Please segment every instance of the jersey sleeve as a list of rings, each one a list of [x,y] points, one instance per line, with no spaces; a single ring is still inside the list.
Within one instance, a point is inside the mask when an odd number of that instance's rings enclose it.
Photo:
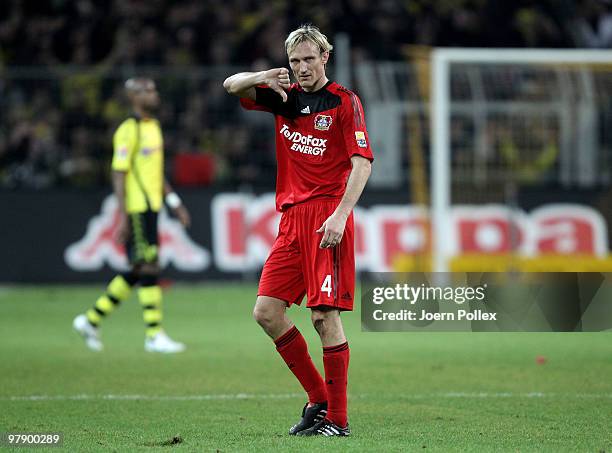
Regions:
[[[131,159],[136,143],[136,121],[132,119],[128,119],[121,124],[116,131],[113,137],[113,150],[112,169],[118,171],[128,171],[130,168]]]
[[[240,100],[242,107],[248,110],[256,110],[279,114],[285,111],[287,107],[287,105],[279,94],[267,86],[257,86],[255,89],[256,95],[254,100],[247,98],[241,98]]]
[[[355,155],[359,155],[366,158],[372,162],[374,160],[366,127],[363,109],[359,97],[350,91],[342,100],[340,108],[340,113],[341,125],[345,148],[348,159]]]

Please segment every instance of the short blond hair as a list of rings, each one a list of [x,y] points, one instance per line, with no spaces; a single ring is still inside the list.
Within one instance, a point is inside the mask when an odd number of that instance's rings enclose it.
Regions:
[[[308,41],[312,42],[319,50],[321,54],[325,52],[332,52],[333,47],[329,42],[326,36],[315,26],[311,24],[303,24],[297,29],[290,33],[285,42],[286,51],[288,55],[300,44],[303,42]]]

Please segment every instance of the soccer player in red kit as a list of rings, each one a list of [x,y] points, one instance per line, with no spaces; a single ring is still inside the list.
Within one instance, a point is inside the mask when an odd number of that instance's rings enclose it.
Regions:
[[[298,83],[291,84],[287,68],[277,68],[259,72],[235,74],[225,80],[224,87],[231,94],[237,95],[246,109],[267,111],[275,114],[277,169],[276,207],[282,214],[278,235],[263,269],[254,310],[254,318],[274,341],[277,350],[308,394],[308,402],[304,407],[301,420],[289,430],[292,435],[348,436],[350,432],[347,416],[347,378],[349,359],[349,350],[339,312],[353,310],[355,271],[353,209],[370,175],[372,156],[360,100],[354,93],[327,78],[325,70],[332,48],[325,36],[313,25],[305,25],[290,33],[285,43],[290,66]],[[300,304],[305,294],[311,312],[311,319],[323,345],[324,380],[314,365],[303,337],[286,315],[286,309],[293,304]]]

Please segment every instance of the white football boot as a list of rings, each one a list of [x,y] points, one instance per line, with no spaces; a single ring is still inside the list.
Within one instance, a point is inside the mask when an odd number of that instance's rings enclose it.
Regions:
[[[103,345],[100,339],[99,330],[95,327],[91,325],[87,319],[86,315],[82,314],[76,317],[73,321],[73,327],[75,331],[81,335],[85,341],[86,346],[91,350],[98,352],[103,350]]]
[[[145,351],[149,352],[168,353],[168,354],[175,353],[183,352],[185,349],[185,344],[172,340],[163,330],[158,333],[152,337],[145,339]]]

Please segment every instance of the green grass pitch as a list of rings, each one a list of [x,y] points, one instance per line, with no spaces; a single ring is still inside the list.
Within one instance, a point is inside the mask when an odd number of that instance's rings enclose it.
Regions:
[[[349,385],[349,414],[353,437],[331,439],[290,437],[286,430],[296,421],[304,401],[301,389],[274,349],[273,345],[253,321],[250,313],[256,291],[253,285],[177,285],[165,291],[165,326],[170,335],[188,344],[186,353],[172,356],[150,355],[143,351],[143,329],[139,305],[132,299],[103,324],[104,353],[90,353],[71,328],[72,317],[88,308],[104,287],[0,287],[0,431],[63,431],[65,451],[120,451],[177,449],[187,451],[452,451],[612,451],[612,337],[610,333],[546,334],[504,333],[362,333],[358,312],[343,315],[351,350]],[[308,340],[314,360],[322,370],[320,344],[311,326],[306,309],[293,308],[288,312]],[[546,364],[536,364],[536,356],[546,356]]]

